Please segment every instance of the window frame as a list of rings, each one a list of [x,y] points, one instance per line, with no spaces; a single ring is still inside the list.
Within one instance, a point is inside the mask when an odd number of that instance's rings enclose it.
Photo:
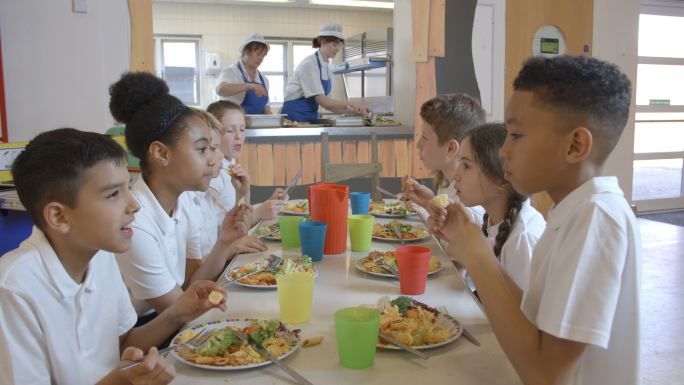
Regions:
[[[284,76],[283,89],[283,100],[285,98],[287,86],[290,80],[294,75],[294,45],[311,45],[311,39],[305,38],[289,38],[269,37],[265,37],[265,40],[271,45],[277,44],[284,45],[283,56],[284,72],[268,71],[263,71],[259,70],[264,76],[271,75],[280,76]],[[271,107],[281,108],[284,102],[270,102]]]
[[[195,72],[194,76],[195,82],[195,92],[197,96],[196,100],[197,104],[188,104],[188,106],[199,107],[202,105],[202,86],[203,66],[200,64],[203,62],[202,53],[202,35],[186,35],[164,34],[156,34],[153,36],[154,44],[155,72],[158,77],[165,79],[164,75],[163,50],[164,43],[169,42],[195,42]]]

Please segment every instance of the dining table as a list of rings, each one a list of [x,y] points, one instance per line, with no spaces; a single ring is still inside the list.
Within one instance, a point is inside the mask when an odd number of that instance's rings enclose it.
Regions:
[[[434,308],[442,307],[473,335],[481,346],[476,346],[462,335],[448,344],[424,350],[430,357],[424,360],[405,351],[378,348],[373,366],[363,369],[351,369],[341,366],[335,332],[334,313],[341,308],[375,304],[384,296],[394,299],[400,295],[399,279],[375,276],[362,271],[355,265],[358,260],[367,256],[369,252],[351,252],[348,236],[347,250],[343,253],[324,256],[322,260],[314,263],[317,274],[315,281],[311,319],[306,323],[286,326],[300,330],[301,339],[323,336],[322,344],[308,347],[300,347],[283,361],[313,384],[343,385],[348,384],[492,384],[521,384],[520,380],[499,344],[485,315],[451,260],[440,251],[433,237],[409,243],[431,248],[433,255],[439,259],[442,269],[428,277],[424,294],[411,297]],[[245,384],[256,385],[297,384],[293,378],[273,364],[253,369],[223,368],[212,370],[187,365],[172,354],[168,358],[176,367],[176,377],[172,383],[178,385],[215,384]],[[231,319],[279,319],[278,293],[275,288],[253,288],[231,283],[227,287],[227,308],[225,312],[214,308],[189,324],[190,327],[216,321]],[[284,258],[301,255],[301,248],[286,248],[276,241],[267,241],[268,248],[265,252],[237,255],[227,267],[226,271],[238,266],[263,259],[273,254]],[[392,251],[401,245],[397,242],[380,241],[373,239],[371,250]],[[400,221],[419,227],[422,223],[408,218]],[[376,222],[384,223],[391,219],[376,218]],[[225,283],[225,271],[217,281]]]

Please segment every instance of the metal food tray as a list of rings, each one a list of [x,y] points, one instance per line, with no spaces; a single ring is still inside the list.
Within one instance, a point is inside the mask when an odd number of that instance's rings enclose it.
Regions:
[[[246,125],[247,128],[277,128],[284,127],[284,120],[287,115],[283,114],[261,114],[251,115],[245,115]]]

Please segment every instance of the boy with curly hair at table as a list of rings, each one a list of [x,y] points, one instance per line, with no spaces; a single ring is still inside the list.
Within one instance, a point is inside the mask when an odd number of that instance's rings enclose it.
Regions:
[[[126,152],[110,138],[100,134],[65,128],[43,133],[35,137],[13,163],[12,171],[19,198],[35,224],[31,235],[19,247],[0,257],[0,384],[168,384],[175,375],[174,367],[160,355],[155,347],[179,328],[212,308],[226,309],[225,291],[212,281],[197,281],[157,318],[145,326],[133,328],[137,317],[113,254],[130,248],[133,231],[131,224],[139,206],[129,191],[129,177],[125,161]],[[208,299],[211,291],[219,291],[225,297],[218,304],[212,304]],[[141,365],[119,370],[120,361],[142,361]]]
[[[443,210],[433,229],[451,240],[448,250],[451,256],[465,265],[476,285],[486,313],[501,346],[525,384],[583,384],[620,385],[641,383],[639,294],[640,278],[640,237],[635,217],[618,184],[617,178],[601,176],[603,165],[618,141],[628,119],[631,96],[631,81],[614,65],[586,56],[562,56],[551,58],[534,57],[526,62],[514,83],[514,91],[506,109],[505,120],[508,136],[500,152],[504,162],[505,177],[519,193],[527,195],[545,190],[555,203],[547,217],[547,228],[534,248],[527,288],[520,288],[505,274],[477,226],[470,223],[462,205],[454,204]]]

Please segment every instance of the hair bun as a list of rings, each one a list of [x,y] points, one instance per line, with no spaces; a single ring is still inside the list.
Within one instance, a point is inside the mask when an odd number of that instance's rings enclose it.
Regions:
[[[109,107],[112,115],[118,122],[128,123],[139,110],[153,99],[157,97],[169,94],[169,89],[166,83],[161,79],[149,73],[143,72],[128,72],[123,74],[119,80],[110,86],[109,91],[111,97]]]

